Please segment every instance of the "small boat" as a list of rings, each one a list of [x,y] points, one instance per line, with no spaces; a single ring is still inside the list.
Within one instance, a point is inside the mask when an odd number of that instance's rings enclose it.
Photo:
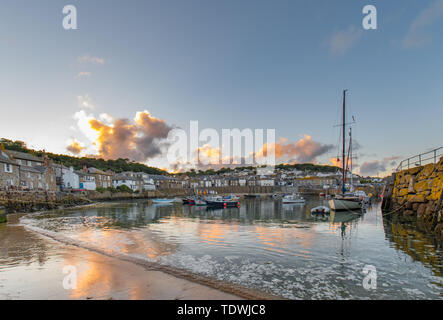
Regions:
[[[206,201],[205,201],[201,199],[195,199],[194,202],[195,205],[198,206],[205,206],[207,205]]]
[[[289,195],[285,195],[282,199],[282,200],[284,204],[299,203],[305,203],[305,199],[298,194],[291,194]]]
[[[311,214],[329,214],[330,212],[330,208],[329,208],[325,206],[318,206],[316,207],[311,209]]]
[[[255,194],[245,194],[244,197],[247,198],[258,198],[259,196]]]
[[[347,173],[350,173],[351,179],[351,190],[353,189],[352,172],[352,158],[353,160],[352,151],[352,131],[349,127],[349,148],[346,156],[346,112],[346,94],[347,90],[343,90],[343,100],[342,113],[343,119],[341,124],[342,128],[341,132],[342,138],[342,187],[341,194],[337,195],[333,198],[328,201],[330,208],[335,211],[350,210],[362,210],[362,201],[359,196],[357,196],[353,193],[346,193],[346,181]],[[350,168],[347,167],[350,163]]]
[[[159,199],[152,199],[153,203],[158,204],[169,204],[174,202],[174,199],[163,199],[157,198]]]
[[[356,196],[352,193],[346,193],[342,195],[337,195],[332,199],[328,201],[328,203],[331,209],[336,211],[347,210],[360,210],[362,207],[362,202],[360,198],[361,197]]]
[[[190,201],[193,201],[193,198],[191,197],[186,197],[182,199],[183,204],[189,204]]]
[[[205,201],[208,206],[216,207],[220,207],[224,208],[229,207],[237,207],[239,206],[239,202],[236,200],[228,200],[222,199],[224,198],[220,196],[216,196],[214,197],[209,197],[205,198]]]
[[[226,196],[223,196],[223,199],[229,201],[238,201],[239,199],[239,197],[235,195],[230,195]]]

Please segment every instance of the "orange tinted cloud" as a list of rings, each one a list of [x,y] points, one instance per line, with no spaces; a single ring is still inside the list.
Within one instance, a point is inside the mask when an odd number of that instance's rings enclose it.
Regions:
[[[328,145],[312,140],[311,136],[305,134],[303,138],[299,140],[295,143],[289,142],[283,138],[278,142],[273,144],[269,144],[265,143],[261,149],[256,153],[256,157],[261,157],[269,151],[274,151],[276,159],[282,158],[287,159],[296,158],[291,160],[301,163],[310,162],[316,162],[318,157],[324,154],[332,149],[334,147],[332,145]]]
[[[127,158],[134,161],[138,161],[142,162],[161,154],[162,152],[161,148],[165,141],[171,128],[164,120],[153,117],[148,111],[137,112],[134,123],[127,119],[114,119],[110,116],[98,119],[91,115],[82,117],[77,116],[79,128],[89,137],[93,137],[93,143],[97,149],[100,157],[107,159]],[[92,135],[90,131],[95,132]]]
[[[67,150],[73,154],[75,155],[79,155],[84,149],[84,146],[82,145],[77,141],[73,139],[69,144],[67,147]]]

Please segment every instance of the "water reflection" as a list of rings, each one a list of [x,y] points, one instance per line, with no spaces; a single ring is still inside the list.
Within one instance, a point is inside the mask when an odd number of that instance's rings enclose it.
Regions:
[[[324,199],[308,198],[305,204],[283,205],[281,201],[253,199],[242,201],[240,208],[215,209],[177,204],[166,206],[154,206],[142,201],[118,203],[98,208],[86,208],[51,212],[33,219],[32,223],[38,227],[55,231],[85,243],[91,243],[103,250],[115,251],[148,259],[163,264],[175,266],[223,280],[261,289],[290,298],[316,299],[367,298],[389,299],[404,298],[418,299],[427,298],[441,298],[442,280],[442,253],[431,240],[418,232],[383,218],[378,205],[368,208],[367,212],[332,212],[324,216],[311,216],[311,208],[326,204]],[[362,268],[367,264],[376,266],[378,277],[378,290],[366,291],[362,286]],[[91,266],[91,277],[85,277],[85,286],[96,277]]]

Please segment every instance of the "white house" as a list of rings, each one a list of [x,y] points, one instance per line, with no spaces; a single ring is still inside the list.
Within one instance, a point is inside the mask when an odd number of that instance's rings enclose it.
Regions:
[[[81,171],[73,171],[78,175],[79,179],[79,189],[90,190],[96,190],[96,184],[95,177],[94,175],[87,172]]]
[[[55,171],[56,175],[56,178],[57,186],[60,186],[61,189],[80,189],[80,182],[79,175],[75,172],[73,167],[68,168],[68,167],[62,165],[56,164],[54,164],[53,167]]]
[[[141,180],[141,184],[143,191],[152,191],[156,189],[155,182],[153,178],[148,174],[143,172],[139,173],[137,173],[136,176]]]
[[[141,177],[140,179],[135,172],[123,172],[123,173],[115,174],[113,178],[113,184],[114,188],[125,185],[129,188],[134,191],[139,191],[142,183]]]

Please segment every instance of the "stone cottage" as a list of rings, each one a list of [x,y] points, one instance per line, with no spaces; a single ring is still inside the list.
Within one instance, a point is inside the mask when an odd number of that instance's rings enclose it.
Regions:
[[[20,173],[19,166],[5,151],[0,149],[0,190],[5,190],[17,188],[19,187],[20,179]]]

